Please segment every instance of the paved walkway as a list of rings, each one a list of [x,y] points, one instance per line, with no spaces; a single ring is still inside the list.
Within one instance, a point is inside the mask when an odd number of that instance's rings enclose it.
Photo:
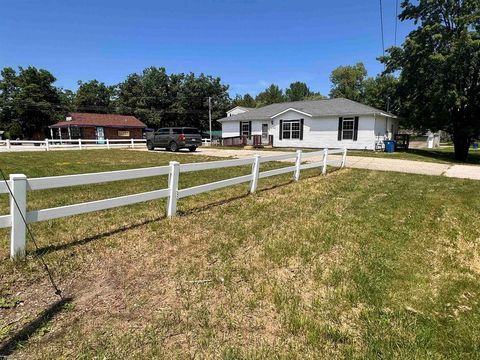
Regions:
[[[407,173],[442,176],[480,180],[480,166],[470,165],[447,164],[407,160],[352,156],[347,156],[346,167],[385,171],[393,171]],[[277,155],[286,154],[289,152],[277,151],[267,151],[232,149],[218,149],[203,147],[198,149],[195,153],[185,152],[190,154],[211,156],[241,158],[250,157],[255,154],[270,155]],[[306,158],[305,161],[310,162],[314,162],[321,161],[321,156]],[[341,157],[337,155],[331,155],[332,160]]]

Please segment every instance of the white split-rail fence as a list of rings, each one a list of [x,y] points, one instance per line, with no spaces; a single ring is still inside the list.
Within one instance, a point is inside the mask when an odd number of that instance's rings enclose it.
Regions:
[[[325,149],[320,151],[310,152],[304,152],[300,150],[288,154],[265,156],[255,155],[250,158],[182,164],[172,160],[169,165],[156,167],[72,175],[35,178],[28,178],[23,174],[10,174],[9,180],[0,183],[0,194],[10,194],[10,214],[0,216],[0,228],[11,228],[10,235],[10,258],[22,257],[25,255],[26,241],[26,220],[27,224],[102,210],[163,198],[167,198],[167,207],[166,212],[168,217],[176,216],[177,200],[186,197],[226,187],[249,182],[249,189],[252,194],[256,191],[259,179],[292,172],[294,181],[299,181],[301,170],[318,168],[326,175],[328,165],[344,168],[348,149]],[[31,211],[27,211],[27,192],[31,191],[101,183],[157,176],[168,175],[168,187],[163,189],[106,199],[52,208]],[[253,170],[250,174],[227,179],[182,189],[178,188],[180,173],[251,165]],[[294,159],[294,165],[266,171],[259,171],[262,163]],[[309,163],[302,163],[302,160],[321,155],[321,160]],[[330,154],[342,154],[339,159],[327,159]]]
[[[58,149],[74,149],[103,148],[134,148],[137,146],[145,146],[146,142],[146,139],[106,139],[102,140],[88,139],[46,139],[42,141],[32,140],[0,140],[0,151],[26,151],[30,150],[41,151],[48,151]]]
[[[48,151],[56,149],[74,149],[105,148],[109,149],[114,148],[133,148],[146,145],[146,139],[135,139],[106,139],[102,140],[88,139],[45,139],[44,141],[38,140],[0,140],[0,151],[37,151]],[[211,141],[207,138],[202,138],[202,146],[211,146]]]

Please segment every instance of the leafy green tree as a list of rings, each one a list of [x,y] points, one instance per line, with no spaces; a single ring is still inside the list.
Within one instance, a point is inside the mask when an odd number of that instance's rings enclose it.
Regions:
[[[280,103],[285,101],[285,97],[283,93],[283,90],[278,87],[277,85],[273,84],[272,84],[267,88],[261,92],[257,95],[255,100],[258,108],[259,107],[269,105],[275,103]]]
[[[186,126],[194,126],[204,130],[208,129],[208,98],[211,97],[212,101],[212,119],[217,119],[223,117],[230,104],[230,99],[228,93],[228,86],[222,84],[220,78],[202,74],[197,76],[193,73],[187,74],[178,74],[176,81],[179,85],[176,90],[173,106],[174,114],[179,114],[180,116],[175,117],[175,123]],[[213,128],[218,129],[221,125],[214,121]]]
[[[453,1],[449,0],[420,0],[414,3],[406,0],[402,4],[403,10],[399,17],[402,21],[412,20],[419,25],[417,29],[411,32],[402,46],[389,48],[387,57],[381,59],[386,65],[389,72],[400,71],[399,84],[399,92],[402,102],[401,111],[407,125],[423,130],[444,130],[452,134],[455,148],[455,159],[466,161],[471,140],[480,137],[480,2],[476,0]]]
[[[316,92],[304,98],[304,100],[324,100],[329,98],[325,96],[320,94],[319,92]]]
[[[71,90],[59,88],[58,91],[58,95],[60,100],[60,104],[65,116],[69,112],[75,111],[75,102],[76,96],[75,92],[71,91]]]
[[[228,87],[222,83],[220,78],[201,74],[197,77],[194,73],[184,74],[167,74],[165,68],[150,67],[144,70],[142,74],[132,74],[122,83],[118,85],[117,112],[134,114],[148,125],[152,127],[169,126],[193,126],[203,129],[208,129],[208,97],[212,98],[212,119],[221,118],[230,105],[230,99],[228,95]],[[213,121],[213,128],[219,128],[219,124]]]
[[[79,87],[76,93],[75,100],[75,104],[77,111],[97,113],[108,113],[113,111],[112,106],[113,88],[106,85],[104,83],[97,80],[90,80],[92,81],[85,82],[79,81],[78,83]]]
[[[397,93],[398,85],[398,78],[392,75],[387,74],[383,75],[379,75],[375,78],[371,77],[366,79],[364,82],[364,86],[363,95],[361,101],[363,103],[370,106],[397,114],[400,108],[400,101]]]
[[[17,92],[17,76],[15,70],[9,67],[5,67],[0,73],[1,77],[0,82],[0,129],[4,130],[8,128],[11,124],[16,114],[15,110],[13,106],[13,99]]]
[[[150,126],[157,127],[168,122],[168,111],[171,106],[173,100],[170,92],[169,77],[166,72],[165,68],[150,67],[143,70],[142,74],[132,74],[128,76],[126,80],[118,85],[117,111],[124,114],[131,114],[136,116]]]
[[[116,103],[117,106],[116,110],[120,113],[124,114],[133,115],[136,108],[146,108],[145,102],[142,98],[143,90],[142,75],[136,74],[130,74],[125,81],[121,83],[116,86],[118,99]]]
[[[361,62],[351,66],[340,66],[332,71],[330,78],[332,85],[330,93],[330,97],[334,98],[341,97],[356,101],[362,101],[364,86],[364,81],[367,75],[366,67]]]
[[[6,134],[8,139],[17,139],[22,137],[23,135],[22,127],[18,121],[14,121],[8,125]]]
[[[286,89],[285,94],[286,100],[291,101],[297,101],[304,100],[310,96],[314,94],[309,88],[306,83],[298,81],[290,84],[288,88]]]
[[[238,94],[235,97],[232,101],[232,103],[231,107],[240,106],[249,107],[253,108],[256,107],[256,103],[254,98],[249,94],[248,93],[242,96]]]
[[[18,73],[11,68],[4,68],[1,73],[2,77],[0,81],[0,117],[2,124],[8,129],[9,133],[17,135],[15,137],[42,138],[45,136],[46,127],[58,120],[59,110],[61,106],[57,88],[53,84],[56,79],[51,73],[43,69],[37,69],[31,66],[26,68],[19,67]]]

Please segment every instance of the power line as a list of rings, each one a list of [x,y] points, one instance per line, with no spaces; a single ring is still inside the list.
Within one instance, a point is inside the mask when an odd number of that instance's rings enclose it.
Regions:
[[[395,23],[394,40],[394,46],[398,45],[397,44],[397,36],[398,18],[398,0],[396,0],[395,7]]]
[[[382,0],[378,0],[380,1],[380,14],[381,32],[382,50],[383,56],[385,56],[385,51],[384,36],[384,32],[383,15],[383,7]]]

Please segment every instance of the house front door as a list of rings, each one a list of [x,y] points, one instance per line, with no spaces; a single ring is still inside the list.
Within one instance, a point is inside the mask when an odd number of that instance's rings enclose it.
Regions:
[[[105,139],[104,132],[104,128],[102,127],[96,127],[96,135],[97,143],[102,144],[103,144]]]
[[[269,139],[268,132],[268,124],[262,124],[262,144],[268,144],[268,137]]]
[[[262,139],[268,139],[268,124],[262,124]]]

